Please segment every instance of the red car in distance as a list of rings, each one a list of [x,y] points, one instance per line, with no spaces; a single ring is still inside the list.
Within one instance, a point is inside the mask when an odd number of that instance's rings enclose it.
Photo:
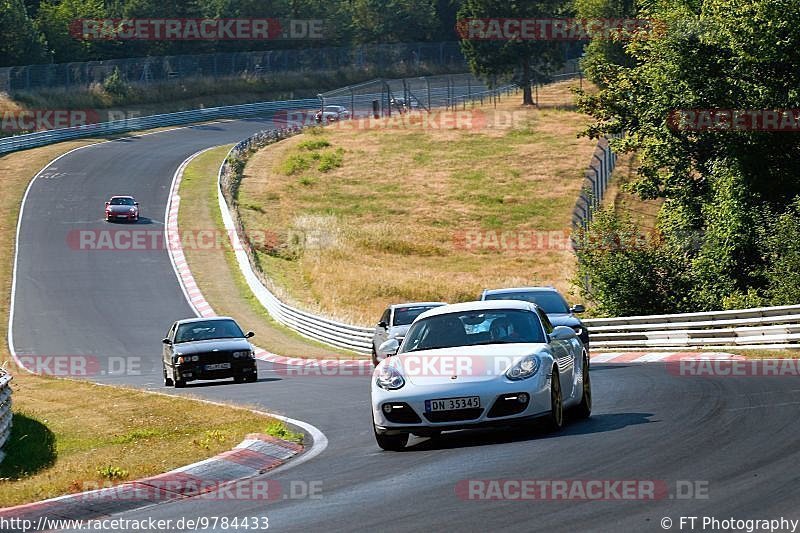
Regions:
[[[109,222],[118,221],[129,221],[138,222],[139,218],[139,203],[135,201],[134,197],[130,196],[112,196],[109,201],[105,201],[105,220]]]

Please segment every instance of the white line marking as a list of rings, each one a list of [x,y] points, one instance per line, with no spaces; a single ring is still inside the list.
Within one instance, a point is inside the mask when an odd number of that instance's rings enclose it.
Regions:
[[[111,142],[117,142],[122,139],[109,139],[74,148],[56,157],[32,177],[26,188],[20,207],[15,236],[14,251],[14,261],[12,273],[12,284],[10,300],[7,340],[9,351],[17,366],[30,373],[34,373],[22,364],[15,350],[13,339],[13,322],[15,309],[16,284],[18,273],[19,247],[20,243],[19,236],[24,210],[29,192],[37,178],[42,177],[57,161],[74,152],[102,145]],[[225,122],[229,120],[220,120],[204,123],[199,123],[129,136],[123,138],[126,140],[176,131],[193,127],[201,124],[205,125]]]

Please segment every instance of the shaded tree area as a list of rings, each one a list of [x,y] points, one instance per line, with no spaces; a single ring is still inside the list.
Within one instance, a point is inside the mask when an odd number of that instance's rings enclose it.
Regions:
[[[463,0],[0,0],[0,66],[55,62],[59,63],[155,55],[168,55],[353,45],[379,43],[456,41],[455,16]],[[80,19],[124,19],[129,18],[158,19],[223,18],[265,18],[282,20],[322,20],[322,38],[307,39],[229,40],[139,40],[83,39],[76,35],[76,21]]]
[[[636,152],[639,163],[637,178],[629,189],[644,199],[663,198],[655,235],[630,239],[626,235],[642,233],[633,223],[612,212],[603,213],[590,227],[578,255],[581,260],[579,280],[587,296],[593,298],[605,313],[619,315],[637,313],[699,311],[797,302],[800,295],[800,223],[800,126],[795,119],[800,100],[797,73],[800,69],[800,29],[792,22],[800,17],[800,4],[793,0],[711,0],[644,2],[631,5],[612,0],[581,0],[578,7],[588,13],[619,13],[653,20],[652,29],[624,42],[593,42],[585,59],[587,73],[600,89],[596,94],[580,93],[580,107],[595,119],[585,133],[594,137],[617,132],[625,137],[613,144],[618,151]],[[714,110],[760,110],[777,113],[788,126],[781,131],[755,123],[726,128],[724,120],[707,128],[675,117],[713,116]],[[646,242],[637,246],[602,246],[603,242]],[[795,110],[794,117],[780,110]]]

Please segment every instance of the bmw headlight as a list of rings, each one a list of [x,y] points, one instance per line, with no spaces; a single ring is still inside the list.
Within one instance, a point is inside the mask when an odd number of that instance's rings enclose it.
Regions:
[[[511,367],[506,373],[507,378],[514,381],[526,379],[536,374],[540,366],[539,359],[535,356],[527,356]]]
[[[377,374],[375,382],[377,386],[386,390],[396,390],[402,388],[406,382],[398,368],[392,365],[384,365]]]

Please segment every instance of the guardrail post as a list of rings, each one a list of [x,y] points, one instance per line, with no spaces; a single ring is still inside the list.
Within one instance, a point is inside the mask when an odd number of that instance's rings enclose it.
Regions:
[[[12,410],[12,401],[11,397],[12,391],[10,384],[12,376],[0,368],[0,462],[4,460],[5,455],[2,449],[7,442],[11,432],[13,415]]]

